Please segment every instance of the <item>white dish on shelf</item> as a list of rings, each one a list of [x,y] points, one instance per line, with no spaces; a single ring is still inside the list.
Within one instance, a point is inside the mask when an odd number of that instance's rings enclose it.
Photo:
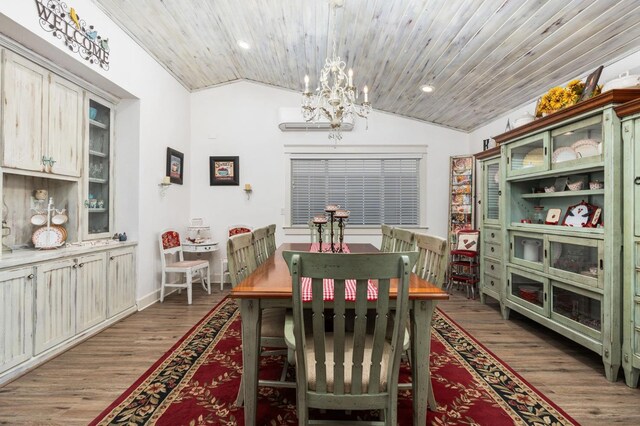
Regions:
[[[47,220],[47,216],[43,214],[35,214],[31,217],[30,221],[32,225],[39,226],[46,224]]]
[[[562,147],[555,150],[553,154],[552,161],[553,163],[557,163],[574,160],[578,158],[576,151],[570,147]]]
[[[599,143],[600,142],[592,139],[584,139],[578,141],[571,145],[571,147],[577,154],[579,158],[582,158],[599,155],[600,153],[598,147]]]
[[[65,236],[60,227],[52,226],[54,227],[48,227],[44,226],[39,228],[33,233],[32,237],[32,241],[36,248],[55,248],[61,246],[64,242]]]

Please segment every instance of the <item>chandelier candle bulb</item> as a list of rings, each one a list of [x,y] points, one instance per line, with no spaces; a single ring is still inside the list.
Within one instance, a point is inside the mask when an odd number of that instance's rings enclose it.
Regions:
[[[306,74],[304,78],[305,88],[305,93],[309,93],[309,76],[307,75]]]
[[[366,84],[363,88],[364,98],[364,102],[367,103],[368,101],[368,87]]]
[[[348,71],[348,83],[350,87],[353,87],[353,79],[352,81],[353,74],[353,70],[350,68]]]

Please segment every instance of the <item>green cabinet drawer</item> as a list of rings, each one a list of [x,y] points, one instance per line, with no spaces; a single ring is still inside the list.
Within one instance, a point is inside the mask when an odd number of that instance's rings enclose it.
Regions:
[[[484,233],[485,234],[481,236],[486,243],[497,244],[501,244],[502,240],[502,231],[501,229],[491,228],[485,228]]]
[[[485,269],[483,272],[494,277],[500,277],[502,273],[502,262],[495,260],[485,258]]]
[[[502,282],[500,278],[486,274],[484,276],[484,287],[489,290],[494,292],[497,294],[499,294]]]
[[[484,241],[483,246],[482,253],[484,256],[499,259],[502,257],[502,245],[498,243],[491,243]]]

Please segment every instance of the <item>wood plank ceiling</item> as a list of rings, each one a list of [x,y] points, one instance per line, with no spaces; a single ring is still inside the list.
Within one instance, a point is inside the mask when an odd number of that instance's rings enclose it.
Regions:
[[[370,100],[375,109],[468,131],[473,130],[500,115],[535,98],[552,86],[589,73],[598,66],[640,50],[640,0],[347,0],[336,16],[337,52],[354,71],[354,83],[360,87],[367,83],[370,88]],[[191,91],[241,79],[302,91],[304,74],[310,74],[313,88],[327,54],[330,10],[327,0],[94,0],[105,12]],[[434,93],[424,94],[418,88],[425,83],[434,86]],[[246,40],[251,46],[250,51],[239,48],[236,40]]]

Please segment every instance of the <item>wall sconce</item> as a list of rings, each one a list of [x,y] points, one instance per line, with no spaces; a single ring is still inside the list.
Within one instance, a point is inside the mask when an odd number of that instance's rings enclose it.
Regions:
[[[252,192],[252,188],[251,184],[247,183],[244,186],[244,190],[247,196],[248,201]]]
[[[160,188],[160,195],[163,196],[165,195],[166,190],[171,184],[170,177],[168,176],[164,176],[160,184],[158,184]]]

